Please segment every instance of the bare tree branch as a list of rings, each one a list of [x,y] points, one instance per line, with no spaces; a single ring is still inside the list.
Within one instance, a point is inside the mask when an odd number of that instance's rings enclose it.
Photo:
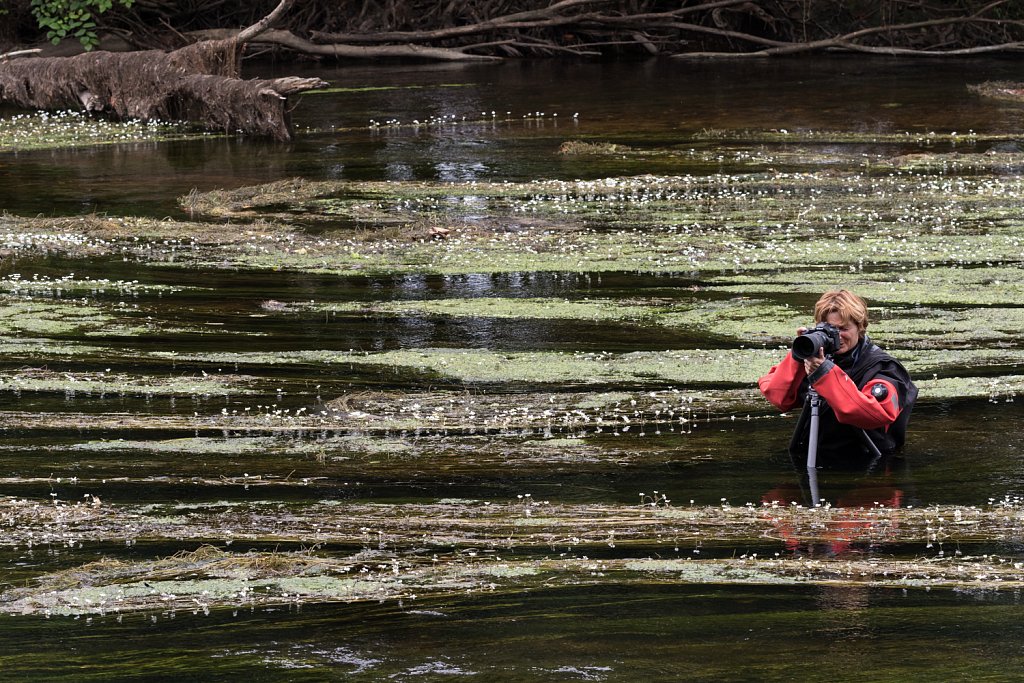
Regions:
[[[789,15],[794,3],[781,0],[713,0],[691,4],[683,2],[669,9],[655,0],[563,0],[544,7],[488,16],[484,10],[491,7],[529,6],[531,0],[507,0],[499,5],[482,0],[478,3],[452,3],[437,11],[439,20],[449,21],[458,7],[462,24],[426,27],[422,30],[332,32],[312,29],[309,34],[312,43],[333,46],[329,53],[303,46],[305,53],[373,56],[374,49],[360,53],[354,46],[403,44],[399,52],[411,50],[410,45],[443,44],[444,49],[462,53],[485,46],[507,50],[512,46],[549,54],[554,50],[577,53],[583,46],[630,46],[650,54],[672,53],[680,57],[758,57],[833,50],[856,51],[869,54],[950,55],[1015,50],[1024,37],[1022,18],[1008,20],[994,14],[995,10],[1012,6],[1008,0],[995,0],[974,8],[972,0],[932,5],[921,1],[894,0],[871,15],[878,23],[830,33],[831,22],[807,13],[809,5],[804,5],[800,18]],[[695,36],[700,45],[719,45],[723,50],[687,49],[688,36]],[[468,47],[465,39],[484,34],[495,39]],[[894,22],[888,19],[900,16],[913,20]],[[946,27],[961,27],[957,32],[942,31]],[[736,44],[753,46],[754,50],[736,48]],[[833,4],[820,2],[823,13]],[[392,45],[383,54],[395,54]],[[657,42],[648,37],[659,33]]]
[[[477,23],[441,29],[418,31],[362,33],[327,33],[315,31],[311,32],[311,38],[314,42],[329,43],[373,43],[441,41],[500,30],[511,30],[554,27],[575,24],[592,24],[596,26],[619,23],[642,26],[705,10],[745,4],[751,0],[722,0],[660,13],[629,14],[622,17],[591,12],[566,15],[562,11],[576,5],[594,4],[598,2],[607,3],[607,0],[564,0],[545,9],[506,15]]]
[[[269,44],[288,48],[304,54],[350,59],[406,58],[445,61],[500,61],[501,57],[469,54],[462,51],[469,48],[439,48],[409,44],[403,45],[381,45],[363,46],[339,44],[321,44],[310,42],[288,31],[278,30],[268,30],[249,42],[253,44]],[[235,38],[236,32],[228,30],[211,30],[192,33],[191,37],[205,40]]]
[[[887,0],[883,3],[850,3],[839,0],[441,0],[365,0],[356,4],[323,0],[277,0],[274,10],[254,23],[246,5],[226,0],[136,0],[133,12],[122,12],[118,30],[131,32],[136,43],[163,48],[184,37],[171,28],[177,17],[192,23],[196,14],[207,13],[224,18],[219,22],[206,21],[204,26],[249,26],[243,29],[210,29],[188,35],[235,40],[241,57],[243,45],[253,45],[261,52],[279,47],[317,58],[370,60],[384,57],[441,60],[478,61],[537,54],[594,54],[599,45],[603,53],[705,57],[761,57],[827,51],[930,56],[1014,52],[1024,40],[1024,3],[1020,0]],[[149,11],[149,24],[139,17]]]
[[[680,58],[709,57],[723,58],[776,56],[831,49],[837,49],[874,54],[917,56],[961,55],[1016,51],[1020,49],[1021,40],[991,45],[938,51],[906,48],[859,45],[856,40],[883,32],[899,32],[941,26],[994,21],[979,17],[980,11],[972,15],[866,28],[830,38],[799,43],[774,43],[772,47],[754,52],[730,53],[715,52],[703,53],[688,53],[673,55]],[[716,29],[687,25],[686,30],[701,31],[766,44],[762,38],[746,34],[726,33]],[[1002,0],[987,5],[986,10],[1004,4]]]
[[[281,0],[275,9],[256,23],[244,29],[238,33],[236,40],[240,43],[249,42],[261,34],[270,29],[291,6],[294,0]]]

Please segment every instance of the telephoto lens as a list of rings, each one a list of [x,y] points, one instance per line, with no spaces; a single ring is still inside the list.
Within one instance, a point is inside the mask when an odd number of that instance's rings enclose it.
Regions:
[[[794,338],[792,345],[792,355],[795,360],[802,361],[818,354],[819,349],[824,349],[825,356],[834,353],[840,348],[839,329],[827,323],[819,323],[811,330]]]
[[[810,357],[817,355],[818,351],[822,346],[821,338],[822,334],[817,332],[809,332],[794,339],[792,345],[792,355],[795,360],[802,361]]]

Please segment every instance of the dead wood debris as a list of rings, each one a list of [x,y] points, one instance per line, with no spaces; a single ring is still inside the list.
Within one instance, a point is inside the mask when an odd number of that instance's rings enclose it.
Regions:
[[[55,57],[0,61],[0,102],[28,109],[53,110],[84,110],[105,115],[117,120],[182,121],[192,122],[208,130],[268,137],[283,141],[292,137],[288,105],[289,96],[328,85],[318,78],[239,79],[239,62],[244,41],[265,30],[292,0],[283,0],[276,11],[234,38],[197,43],[171,52],[152,50],[124,53],[92,52],[65,58]]]

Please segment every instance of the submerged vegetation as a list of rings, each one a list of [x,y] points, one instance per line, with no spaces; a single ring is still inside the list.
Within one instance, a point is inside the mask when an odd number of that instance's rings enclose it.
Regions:
[[[986,505],[890,504],[889,481],[867,483],[869,503],[812,498],[810,483],[739,506],[711,500],[672,502],[665,491],[623,492],[603,482],[641,463],[678,484],[709,462],[736,473],[772,457],[792,423],[770,411],[753,384],[782,354],[822,289],[846,285],[872,302],[870,335],[905,361],[922,392],[919,410],[939,412],[960,405],[1006,408],[1022,390],[1024,225],[1022,153],[993,148],[1013,136],[976,132],[936,134],[705,130],[672,147],[643,149],[600,141],[567,141],[560,154],[671,159],[674,173],[526,182],[377,182],[292,180],[181,197],[188,220],[95,216],[67,218],[0,216],[0,299],[3,417],[12,467],[1,480],[11,494],[0,500],[1,552],[100,547],[103,558],[18,569],[0,588],[0,613],[87,615],[376,600],[599,583],[770,584],[1016,590],[1023,584],[1021,501],[1001,494]],[[95,278],[57,269],[97,261],[123,264],[132,279]],[[508,493],[528,472],[560,495]],[[587,483],[561,488],[569,471]]]

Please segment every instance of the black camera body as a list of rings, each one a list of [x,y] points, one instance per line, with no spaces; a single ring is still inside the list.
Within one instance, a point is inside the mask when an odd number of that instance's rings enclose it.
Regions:
[[[795,338],[792,344],[792,356],[796,361],[801,361],[818,354],[819,349],[823,349],[826,356],[836,353],[841,346],[840,332],[838,328],[826,322],[820,322],[814,328]]]

